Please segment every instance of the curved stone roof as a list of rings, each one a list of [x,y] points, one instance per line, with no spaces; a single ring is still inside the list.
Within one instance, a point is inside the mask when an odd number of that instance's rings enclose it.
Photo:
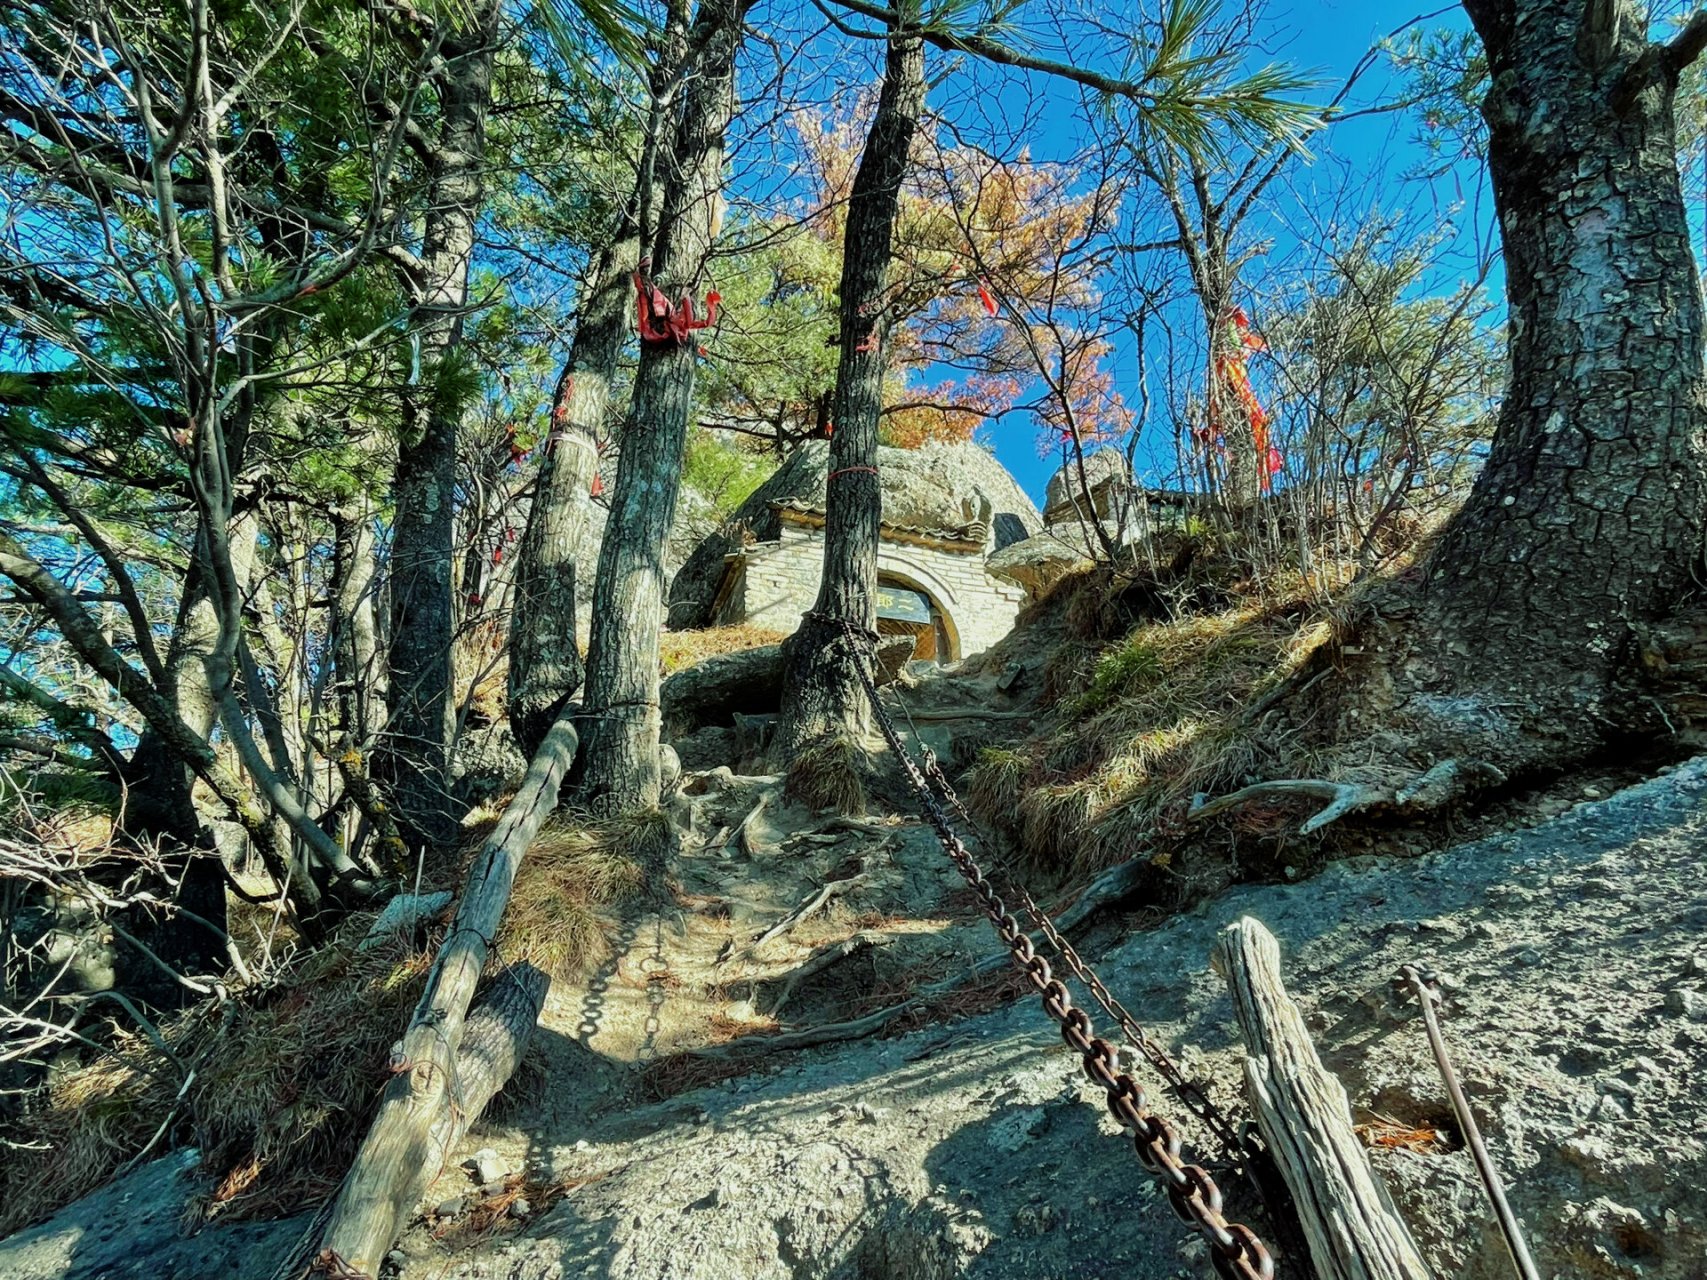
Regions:
[[[878,464],[882,480],[884,525],[928,532],[951,541],[978,532],[992,552],[1023,540],[1044,527],[1039,512],[1017,482],[987,450],[973,443],[934,443],[917,449],[879,448]],[[668,624],[677,629],[706,625],[723,574],[725,557],[747,541],[772,541],[780,535],[779,507],[799,511],[823,511],[829,467],[829,443],[809,440],[741,505],[729,523],[697,545],[677,575],[670,590]]]

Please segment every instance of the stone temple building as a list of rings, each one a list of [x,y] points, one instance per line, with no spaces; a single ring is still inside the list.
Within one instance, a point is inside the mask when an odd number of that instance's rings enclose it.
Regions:
[[[990,558],[1042,531],[1043,522],[1035,506],[1008,472],[983,447],[966,443],[879,450],[883,505],[879,558],[878,631],[915,636],[914,658],[948,662],[982,651],[1007,635],[1031,593],[1020,582],[991,571]],[[741,506],[729,524],[700,543],[675,577],[670,594],[669,625],[676,629],[743,622],[791,633],[816,600],[822,570],[828,443],[808,442]]]

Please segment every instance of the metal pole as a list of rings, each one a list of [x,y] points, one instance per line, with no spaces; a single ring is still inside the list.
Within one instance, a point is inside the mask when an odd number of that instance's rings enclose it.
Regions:
[[[1410,985],[1419,1002],[1428,1040],[1455,1114],[1489,1198],[1493,1205],[1513,1264],[1521,1280],[1540,1280],[1539,1274],[1522,1235],[1521,1227],[1508,1201],[1502,1181],[1492,1162],[1468,1103],[1449,1059],[1436,1014],[1436,1006],[1441,998],[1431,978],[1426,978],[1416,966],[1407,964],[1401,968],[1400,977]]]

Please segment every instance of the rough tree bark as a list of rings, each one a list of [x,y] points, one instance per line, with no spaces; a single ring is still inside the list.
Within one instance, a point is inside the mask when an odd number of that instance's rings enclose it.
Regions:
[[[1707,509],[1702,303],[1676,164],[1673,104],[1679,74],[1707,44],[1707,14],[1698,15],[1669,46],[1649,42],[1640,5],[1618,0],[1464,0],[1490,61],[1491,86],[1482,109],[1490,128],[1491,173],[1505,250],[1512,372],[1489,458],[1468,500],[1427,559],[1419,596],[1408,604],[1386,599],[1361,662],[1369,676],[1351,703],[1362,724],[1397,722],[1417,755],[1466,757],[1509,772],[1558,766],[1616,733],[1663,723],[1657,703],[1628,693],[1636,630],[1673,614],[1696,588]]]
[[[626,242],[615,241],[603,251],[568,361],[553,396],[551,422],[517,565],[514,606],[511,614],[507,700],[510,727],[523,754],[530,753],[583,679],[584,668],[576,639],[576,559],[591,524],[590,484],[598,469],[596,433],[608,403],[609,379],[621,341],[628,293],[617,256],[623,248],[629,271],[639,259],[637,233]],[[605,328],[609,324],[611,361],[594,365],[592,329]]]
[[[873,630],[882,494],[876,460],[889,322],[885,297],[901,185],[907,173],[910,150],[926,97],[922,41],[897,35],[888,42],[884,77],[878,104],[851,193],[846,224],[840,294],[841,351],[833,400],[823,576],[814,608],[784,646],[782,709],[773,748],[778,759],[792,759],[810,743],[839,735],[859,740],[869,732],[869,710],[850,654],[839,641],[844,620],[865,633]]]
[[[384,682],[375,599],[375,557],[373,515],[368,499],[363,494],[346,507],[333,510],[334,556],[330,602],[339,728],[349,743],[364,753],[371,749],[380,725]]]
[[[523,755],[530,755],[586,674],[577,644],[576,563],[592,522],[591,482],[598,471],[597,435],[604,424],[633,302],[631,277],[638,264],[645,232],[653,217],[652,178],[659,136],[676,86],[687,25],[686,0],[671,0],[659,56],[650,76],[651,102],[635,188],[589,278],[570,354],[553,397],[550,429],[517,564],[508,674],[508,711],[512,730]]]
[[[643,342],[596,579],[584,701],[586,742],[579,788],[583,800],[605,811],[656,805],[660,791],[659,637],[664,595],[664,544],[674,517],[693,391],[697,350],[691,334],[685,342]],[[652,260],[655,281],[673,301],[698,289],[704,265],[720,223],[724,135],[733,109],[734,65],[750,0],[701,0],[688,41],[696,53],[685,78],[679,118],[663,158],[668,171]]]
[[[490,105],[497,8],[485,3],[471,26],[442,42],[444,66],[439,83],[442,123],[430,161],[431,174],[420,263],[413,282],[420,293],[417,368],[404,402],[394,489],[396,507],[390,557],[391,614],[387,727],[375,772],[389,785],[405,836],[413,843],[441,842],[455,832],[448,773],[454,710],[452,688],[454,488],[462,397],[457,372],[477,218],[482,198],[486,116]]]
[[[208,827],[194,800],[195,771],[164,734],[150,727],[143,731],[125,771],[124,830],[129,837],[165,850],[166,876],[177,884],[156,891],[220,928],[226,927],[226,883]],[[206,541],[198,530],[195,553],[186,572],[177,620],[165,659],[164,696],[178,717],[198,738],[207,739],[219,715],[213,694],[221,625],[211,597]],[[229,963],[222,941],[208,928],[138,909],[128,913],[127,927],[142,944],[178,973],[218,973]],[[167,979],[152,961],[125,945],[117,950],[119,986],[166,1007],[183,999],[184,989]],[[228,538],[235,576],[246,587],[252,577],[257,524],[251,515],[236,521]]]

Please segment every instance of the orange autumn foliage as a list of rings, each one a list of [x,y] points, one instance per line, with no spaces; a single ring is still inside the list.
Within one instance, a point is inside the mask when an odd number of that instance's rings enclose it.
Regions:
[[[969,439],[978,428],[1017,410],[1028,411],[1047,429],[1069,416],[1047,393],[1038,393],[1038,353],[1059,344],[1062,313],[1088,308],[1098,300],[1093,268],[1072,260],[1066,248],[1084,242],[1100,214],[1095,197],[1076,191],[1078,175],[1068,166],[1032,162],[1027,154],[1006,163],[970,148],[947,146],[928,128],[916,141],[913,176],[903,190],[885,310],[892,324],[886,342],[890,372],[882,439],[908,448],[933,440]],[[872,104],[868,94],[838,113],[805,112],[796,119],[811,196],[803,221],[805,233],[821,242],[838,268],[847,205]],[[1106,354],[1106,344],[1090,343],[1058,357],[1073,415],[1098,439],[1130,420],[1097,364]],[[925,384],[921,377],[947,368],[966,372]],[[1031,323],[1047,312],[1054,324]]]

